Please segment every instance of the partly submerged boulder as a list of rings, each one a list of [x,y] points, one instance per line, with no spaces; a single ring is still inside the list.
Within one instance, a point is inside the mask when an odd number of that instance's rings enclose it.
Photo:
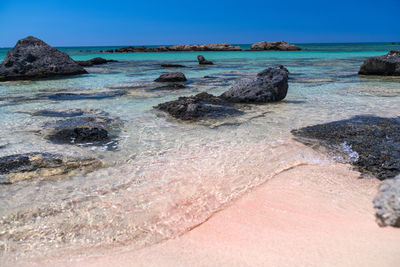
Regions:
[[[286,97],[288,89],[288,72],[286,68],[276,67],[278,68],[268,68],[257,74],[256,78],[247,79],[243,79],[239,81],[232,87],[226,92],[220,96],[225,100],[231,102],[254,103],[281,101]]]
[[[116,148],[116,144],[114,141],[116,140],[119,128],[122,124],[115,118],[100,116],[88,116],[86,117],[81,117],[71,118],[54,122],[50,122],[43,125],[42,134],[46,136],[46,138],[55,143],[91,145],[97,145],[102,146],[106,145],[109,149]]]
[[[180,72],[168,72],[170,73],[165,73],[161,75],[159,75],[161,76],[154,81],[158,82],[184,82],[187,80],[184,74]]]
[[[84,173],[93,170],[102,166],[101,161],[93,158],[78,158],[65,156],[57,154],[32,152],[34,153],[17,154],[1,157],[0,158],[0,184],[8,184],[31,179],[37,179],[41,180],[55,177],[72,175],[79,171]]]
[[[175,118],[183,120],[195,120],[209,118],[213,118],[226,115],[242,113],[236,109],[233,105],[225,102],[220,98],[204,92],[198,94],[194,96],[186,97],[181,97],[177,100],[162,103],[155,107],[155,108],[168,113]]]
[[[349,162],[353,165],[362,173],[374,176],[381,180],[392,178],[400,173],[400,118],[386,118],[371,116],[356,116],[349,119],[305,127],[297,130],[292,130],[292,132],[301,142],[314,147],[326,147],[330,153],[332,153],[334,158]]]
[[[371,75],[394,76],[400,76],[400,51],[391,51],[386,55],[368,58],[363,64],[360,68],[359,74],[364,75]]]
[[[204,56],[200,55],[198,56],[197,57],[198,61],[200,65],[213,65],[213,62],[205,59]]]
[[[109,60],[99,57],[97,57],[92,59],[84,61],[74,61],[81,66],[86,67],[92,66],[95,65],[100,65],[109,63],[114,62],[118,62],[115,60]]]
[[[231,89],[219,96],[215,96],[204,92],[191,97],[181,97],[177,100],[159,104],[155,108],[168,113],[174,117],[183,120],[195,120],[213,118],[230,115],[234,115],[243,114],[234,103],[259,103],[283,100],[287,93],[288,85],[288,72],[285,67],[280,66],[276,68],[269,68],[257,74],[256,78],[250,79],[245,79],[235,84]]]
[[[378,193],[373,202],[376,213],[376,219],[377,223],[381,226],[387,226],[400,227],[400,176],[383,181],[380,186]]]
[[[0,66],[0,81],[19,80],[25,80],[61,76],[83,74],[87,73],[83,67],[79,65],[66,54],[50,46],[44,42],[34,37],[30,36],[29,37],[19,40],[14,48],[7,53],[6,57]]]
[[[268,50],[287,51],[299,51],[302,49],[293,44],[289,44],[283,41],[274,42],[270,42],[262,41],[264,42],[259,42],[252,45],[250,49],[252,51],[261,51]]]

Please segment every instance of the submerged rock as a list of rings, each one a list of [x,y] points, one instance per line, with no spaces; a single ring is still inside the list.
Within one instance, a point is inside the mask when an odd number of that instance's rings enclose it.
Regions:
[[[349,119],[311,126],[292,131],[299,141],[312,146],[319,144],[327,148],[336,155],[340,155],[356,167],[361,173],[373,175],[382,180],[394,177],[400,173],[400,118],[385,118],[370,116],[357,116]]]
[[[394,76],[400,76],[400,51],[390,51],[387,55],[368,58],[363,64],[360,68],[359,74],[364,75],[371,75]]]
[[[194,96],[186,97],[181,97],[177,100],[159,104],[155,108],[168,113],[172,116],[178,119],[185,120],[195,120],[208,118],[212,118],[229,115],[242,113],[238,110],[231,104],[225,102],[218,97],[212,95],[204,92]]]
[[[6,57],[0,67],[0,81],[21,80],[25,80],[61,76],[84,74],[88,72],[81,66],[80,66],[66,54],[50,46],[44,42],[34,37],[30,36],[29,37],[19,40],[14,48],[7,53]]]
[[[198,61],[200,65],[213,65],[213,62],[205,59],[204,56],[200,55],[198,56],[197,57]]]
[[[186,66],[178,64],[162,64],[161,67],[166,68],[182,68],[186,67]]]
[[[115,60],[109,60],[99,57],[97,57],[92,59],[84,61],[74,61],[81,66],[86,67],[96,65],[100,65],[109,63],[114,62],[119,62]]]
[[[96,100],[94,99],[99,99],[112,98],[125,95],[126,93],[125,91],[121,90],[114,90],[116,91],[100,92],[96,92],[90,93],[92,92],[76,93],[63,92],[57,93],[44,93],[38,94],[36,95],[36,99],[44,99],[60,101],[63,100],[74,100],[91,99]]]
[[[8,156],[0,157],[0,184],[6,184],[13,183],[25,180],[36,179],[42,180],[56,177],[74,175],[77,171],[86,172],[91,171],[102,166],[101,161],[93,158],[78,158],[63,156],[58,154],[44,153],[36,153],[17,154]]]
[[[187,80],[184,74],[180,72],[170,72],[168,73],[167,73],[160,75],[161,76],[154,81],[156,82],[183,82],[187,81]]]
[[[117,131],[120,125],[120,124],[115,118],[97,116],[99,117],[80,117],[57,121],[51,123],[47,123],[43,126],[46,138],[55,143],[78,144],[102,145],[113,144],[113,139],[115,139],[117,135]]]
[[[15,112],[29,114],[33,116],[56,117],[74,117],[88,115],[106,115],[108,114],[98,109],[81,109],[77,108],[75,109],[48,109],[29,111],[17,111]]]
[[[298,51],[302,49],[296,46],[297,45],[289,44],[283,41],[274,42],[270,42],[262,41],[264,42],[259,42],[252,45],[250,49],[250,51],[261,51],[268,50],[287,51]]]
[[[288,72],[286,68],[282,69],[282,67],[275,68],[268,68],[257,74],[255,78],[248,79],[244,79],[239,81],[232,87],[226,92],[220,96],[227,101],[234,102],[250,103],[254,102],[260,103],[264,102],[268,102],[281,101],[286,97],[288,89]]]
[[[400,227],[400,176],[383,181],[379,187],[378,193],[373,202],[376,213],[376,220],[379,226],[387,226]]]

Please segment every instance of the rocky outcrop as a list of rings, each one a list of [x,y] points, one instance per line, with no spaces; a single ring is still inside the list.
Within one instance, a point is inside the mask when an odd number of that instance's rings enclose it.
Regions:
[[[387,226],[400,227],[400,175],[392,179],[388,179],[382,182],[378,190],[378,193],[373,202],[376,213],[376,220],[379,226]]]
[[[172,101],[164,103],[162,103],[155,107],[157,109],[168,113],[175,118],[183,120],[189,120],[194,121],[200,119],[213,118],[221,116],[225,116],[231,114],[236,114],[241,113],[234,106],[230,104],[225,102],[220,98],[204,92],[194,96],[186,97],[181,97],[177,100]]]
[[[18,154],[0,157],[0,184],[9,184],[19,182],[25,180],[36,179],[40,180],[72,175],[77,171],[86,172],[93,170],[102,166],[101,161],[93,158],[81,158],[69,157],[56,154],[42,153],[35,152],[35,153]]]
[[[177,100],[160,104],[154,108],[168,113],[175,118],[183,120],[194,120],[213,118],[230,115],[234,115],[243,114],[234,103],[262,103],[282,100],[286,95],[288,87],[288,70],[282,66],[275,68],[270,68],[258,73],[256,77],[252,79],[245,79],[235,84],[231,89],[219,96],[215,96],[204,92],[194,96],[186,97],[182,97]]]
[[[63,76],[74,75],[87,73],[83,67],[79,65],[66,54],[50,46],[44,42],[34,37],[30,36],[29,37],[19,40],[14,48],[7,53],[6,57],[0,66],[0,81],[20,80],[24,80]]]
[[[137,47],[132,46],[115,49],[103,51],[100,52],[113,53],[124,53],[147,52],[167,52],[190,51],[241,51],[240,46],[233,46],[229,44],[225,43],[226,44],[216,44],[194,45],[183,45],[165,46],[161,46],[152,48],[148,48],[143,46]]]
[[[285,98],[288,90],[288,71],[283,69],[279,68],[269,68],[257,74],[255,78],[248,79],[244,79],[239,81],[232,87],[226,92],[220,96],[226,101],[232,102],[251,103],[257,103],[281,101]]]
[[[386,55],[369,58],[366,60],[360,68],[359,73],[361,75],[371,75],[394,76],[400,76],[400,51],[391,51]]]
[[[162,64],[161,67],[166,68],[182,68],[186,67],[186,66],[178,64]]]
[[[356,167],[356,169],[362,173],[375,176],[381,180],[392,178],[400,173],[400,118],[385,118],[370,116],[357,116],[350,119],[338,121],[306,127],[292,132],[299,140],[307,145],[315,146],[316,145],[326,147],[330,152],[334,158],[349,162]]]
[[[283,41],[274,42],[270,42],[262,41],[264,42],[259,42],[252,45],[250,49],[250,51],[263,51],[267,50],[286,51],[299,51],[302,49],[293,44],[289,44]]]
[[[97,57],[92,59],[84,61],[74,61],[81,66],[86,67],[92,66],[95,65],[100,65],[109,63],[114,62],[118,62],[115,60],[109,60],[99,57]]]
[[[197,58],[200,65],[213,65],[213,62],[205,59],[204,56],[200,55],[198,55]]]
[[[170,72],[168,73],[167,73],[160,75],[161,76],[154,81],[156,82],[183,82],[187,81],[187,80],[184,74],[180,72]]]

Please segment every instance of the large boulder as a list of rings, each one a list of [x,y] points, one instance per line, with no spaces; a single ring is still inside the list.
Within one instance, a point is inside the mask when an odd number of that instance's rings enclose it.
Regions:
[[[379,188],[378,194],[373,202],[376,213],[376,219],[377,223],[381,226],[387,226],[400,227],[400,175],[392,179],[388,179],[382,182]]]
[[[180,72],[168,72],[170,73],[165,73],[161,75],[159,75],[161,76],[154,81],[156,82],[184,82],[187,80],[184,74]]]
[[[268,50],[287,51],[298,51],[302,49],[296,46],[297,45],[289,44],[283,41],[274,42],[270,42],[262,41],[264,42],[259,42],[252,45],[250,49],[252,51],[261,51]]]
[[[225,100],[225,101],[247,103],[252,102],[257,103],[281,101],[286,97],[288,89],[288,74],[287,70],[278,67],[276,68],[268,68],[257,74],[255,78],[248,79],[244,79],[239,81],[232,87],[227,91],[221,95],[221,98]]]
[[[359,74],[364,75],[372,75],[395,76],[400,76],[400,51],[391,51],[386,55],[368,58],[363,64],[360,68]]]
[[[318,148],[321,146],[327,148],[334,158],[344,162],[348,162],[355,166],[357,170],[366,175],[372,175],[381,180],[393,178],[400,173],[400,118],[385,118],[365,115],[363,116],[356,116],[349,119],[337,121],[305,127],[297,130],[291,130],[297,139],[307,145]]]
[[[83,74],[88,73],[83,67],[79,65],[66,54],[50,46],[44,42],[34,37],[30,36],[29,37],[19,40],[14,48],[7,53],[6,57],[0,66],[0,81],[19,80],[25,80],[59,76]]]
[[[213,62],[205,59],[204,56],[200,55],[198,55],[197,58],[200,65],[213,65]]]

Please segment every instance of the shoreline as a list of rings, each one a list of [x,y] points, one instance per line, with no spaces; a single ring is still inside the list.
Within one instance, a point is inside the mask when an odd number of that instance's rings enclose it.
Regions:
[[[116,251],[112,249],[99,250],[97,256],[75,258],[65,255],[59,258],[45,258],[35,261],[33,265],[84,266],[217,266],[225,265],[238,266],[260,266],[264,265],[283,266],[303,265],[308,266],[329,266],[333,265],[348,266],[360,265],[367,266],[395,266],[400,260],[400,232],[392,228],[381,228],[375,223],[372,206],[372,199],[380,182],[376,179],[358,179],[359,173],[351,170],[348,165],[332,163],[324,166],[316,165],[303,165],[289,169],[278,174],[274,178],[255,188],[183,235],[139,250],[134,250],[127,247]]]

